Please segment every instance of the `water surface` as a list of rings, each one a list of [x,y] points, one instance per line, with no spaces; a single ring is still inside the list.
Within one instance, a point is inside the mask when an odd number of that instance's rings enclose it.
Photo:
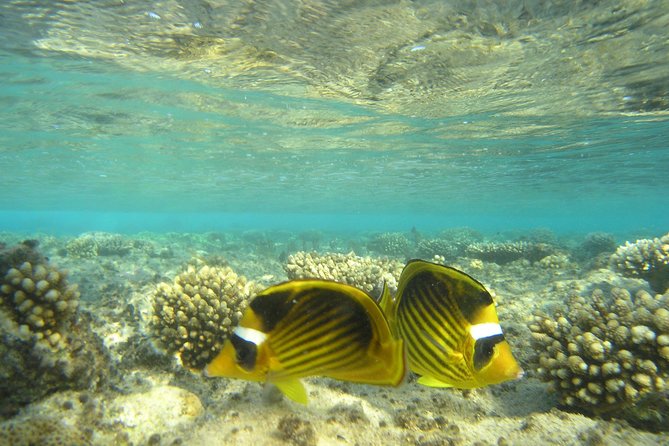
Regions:
[[[375,227],[379,229],[463,225],[489,229],[546,226],[556,230],[663,230],[669,218],[666,196],[669,191],[668,51],[666,33],[669,10],[663,2],[644,4],[626,2],[618,6],[545,2],[512,2],[505,6],[459,2],[370,3],[300,2],[46,2],[5,2],[0,9],[0,172],[0,203],[4,227],[46,230],[117,229],[203,229],[238,225],[256,227]]]

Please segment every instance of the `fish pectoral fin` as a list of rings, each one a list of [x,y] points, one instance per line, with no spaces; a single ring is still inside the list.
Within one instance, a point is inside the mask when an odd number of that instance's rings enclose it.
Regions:
[[[452,384],[447,383],[439,380],[431,376],[422,376],[416,381],[421,385],[429,387],[444,388],[453,387]]]
[[[305,388],[301,381],[297,379],[287,379],[285,380],[272,381],[273,384],[288,398],[298,403],[306,405],[308,401],[307,393]]]

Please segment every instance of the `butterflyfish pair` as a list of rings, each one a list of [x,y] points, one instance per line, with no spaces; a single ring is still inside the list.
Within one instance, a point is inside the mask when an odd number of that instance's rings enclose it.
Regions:
[[[523,375],[522,369],[514,357],[501,329],[492,297],[483,285],[468,275],[453,268],[420,260],[412,260],[406,265],[401,274],[395,299],[385,290],[380,303],[396,336],[405,341],[410,371],[420,375],[418,383],[432,387],[477,388],[519,378]]]
[[[403,342],[395,337],[378,303],[362,290],[341,283],[319,280],[294,280],[270,287],[260,293],[250,302],[239,324],[225,342],[222,350],[205,369],[205,375],[225,377],[272,383],[292,401],[307,404],[307,393],[299,378],[311,376],[322,376],[359,383],[396,386],[402,382],[406,373],[406,362]]]

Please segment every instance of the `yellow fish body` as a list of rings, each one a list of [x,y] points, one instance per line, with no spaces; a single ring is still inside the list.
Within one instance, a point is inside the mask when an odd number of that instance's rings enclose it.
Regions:
[[[393,337],[387,321],[377,302],[363,291],[351,286],[325,280],[294,280],[266,288],[251,301],[239,325],[225,342],[222,350],[205,369],[205,375],[274,383],[289,399],[306,404],[308,395],[298,378],[310,376],[322,376],[359,383],[396,386],[401,383],[406,373],[406,364],[403,342]]]
[[[392,299],[388,291],[384,290],[381,305],[396,336],[404,340],[407,350],[409,368],[421,376],[417,382],[427,386],[436,387],[475,388],[519,378],[523,373],[503,335],[492,298],[483,285],[466,274],[453,268],[418,260],[411,260],[404,268],[400,277],[396,298]]]

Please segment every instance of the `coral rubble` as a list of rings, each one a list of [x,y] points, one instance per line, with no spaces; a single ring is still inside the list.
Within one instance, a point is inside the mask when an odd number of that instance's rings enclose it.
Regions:
[[[608,299],[600,289],[595,289],[590,298],[572,296],[566,311],[557,313],[552,317],[545,315],[536,315],[534,324],[530,326],[539,351],[539,377],[550,382],[559,395],[561,403],[565,406],[588,413],[605,413],[617,409],[624,409],[666,393],[669,388],[669,294],[653,296],[645,291],[639,291],[633,299],[626,289],[613,288]]]
[[[91,445],[90,436],[85,434],[75,427],[69,425],[54,417],[18,417],[0,424],[0,444],[4,445],[19,446],[31,446],[35,445],[46,446],[86,446]]]
[[[155,290],[153,304],[153,315],[151,321],[151,329],[159,344],[170,353],[177,353],[185,366],[194,369],[201,369],[218,353],[229,333],[239,322],[250,298],[259,290],[256,284],[237,274],[229,267],[211,267],[206,265],[197,270],[191,266],[184,272],[176,276],[173,284],[161,283]]]
[[[337,281],[355,286],[376,296],[380,295],[385,281],[389,289],[394,292],[397,288],[398,282],[404,263],[398,260],[356,256],[353,252],[348,254],[334,253],[319,254],[300,251],[289,256],[285,268],[289,279],[314,278]]]
[[[669,232],[660,238],[638,240],[633,243],[628,242],[624,245],[618,247],[616,251],[611,257],[611,265],[624,275],[630,277],[638,277],[647,281],[654,290],[660,293],[664,293],[669,287]]]

